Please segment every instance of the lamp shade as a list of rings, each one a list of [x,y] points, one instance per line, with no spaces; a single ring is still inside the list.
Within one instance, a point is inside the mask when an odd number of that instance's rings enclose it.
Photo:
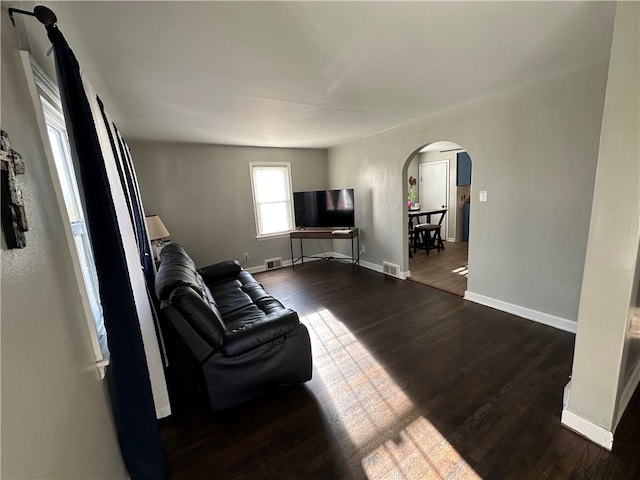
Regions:
[[[165,238],[170,236],[169,232],[166,228],[161,219],[158,215],[151,215],[145,217],[149,237],[151,241],[160,239]]]

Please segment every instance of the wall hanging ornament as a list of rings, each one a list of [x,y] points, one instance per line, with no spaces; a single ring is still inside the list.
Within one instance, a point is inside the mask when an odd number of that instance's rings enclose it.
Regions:
[[[24,248],[26,244],[26,237],[24,232],[28,231],[28,225],[24,206],[22,190],[16,175],[25,174],[25,166],[21,155],[11,147],[8,135],[4,130],[0,130],[0,168],[1,178],[0,185],[1,195],[0,208],[2,229],[4,233],[5,240],[8,248]]]

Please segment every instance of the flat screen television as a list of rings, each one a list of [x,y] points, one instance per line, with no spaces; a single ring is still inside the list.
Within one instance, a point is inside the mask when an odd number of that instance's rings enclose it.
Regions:
[[[295,223],[297,228],[347,227],[355,227],[354,212],[354,189],[337,189],[335,190],[326,190],[299,192],[294,192],[293,196],[294,204]]]

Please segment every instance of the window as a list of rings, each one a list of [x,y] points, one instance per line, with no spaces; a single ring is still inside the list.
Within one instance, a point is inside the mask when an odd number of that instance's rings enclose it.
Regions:
[[[64,210],[69,220],[71,233],[73,240],[72,254],[76,252],[77,260],[76,269],[81,271],[80,287],[87,293],[83,300],[90,316],[88,320],[98,367],[104,376],[104,368],[108,363],[109,353],[107,343],[107,339],[99,293],[99,286],[94,259],[73,164],[70,152],[70,147],[59,93],[55,84],[32,62],[32,67],[34,79],[39,95],[56,172],[60,189],[64,202]]]
[[[293,229],[292,200],[290,173],[290,163],[251,163],[250,168],[257,233],[257,238],[279,235],[287,233]]]

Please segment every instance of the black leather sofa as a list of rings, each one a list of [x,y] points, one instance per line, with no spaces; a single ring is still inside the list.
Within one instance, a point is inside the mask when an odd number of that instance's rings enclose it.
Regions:
[[[162,248],[155,285],[156,293],[161,302],[161,314],[178,332],[201,366],[212,410],[221,410],[249,400],[276,386],[309,381],[312,375],[312,361],[309,335],[305,326],[300,323],[296,312],[286,308],[276,299],[269,295],[257,281],[235,261],[225,261],[199,269],[180,245],[173,243]]]

